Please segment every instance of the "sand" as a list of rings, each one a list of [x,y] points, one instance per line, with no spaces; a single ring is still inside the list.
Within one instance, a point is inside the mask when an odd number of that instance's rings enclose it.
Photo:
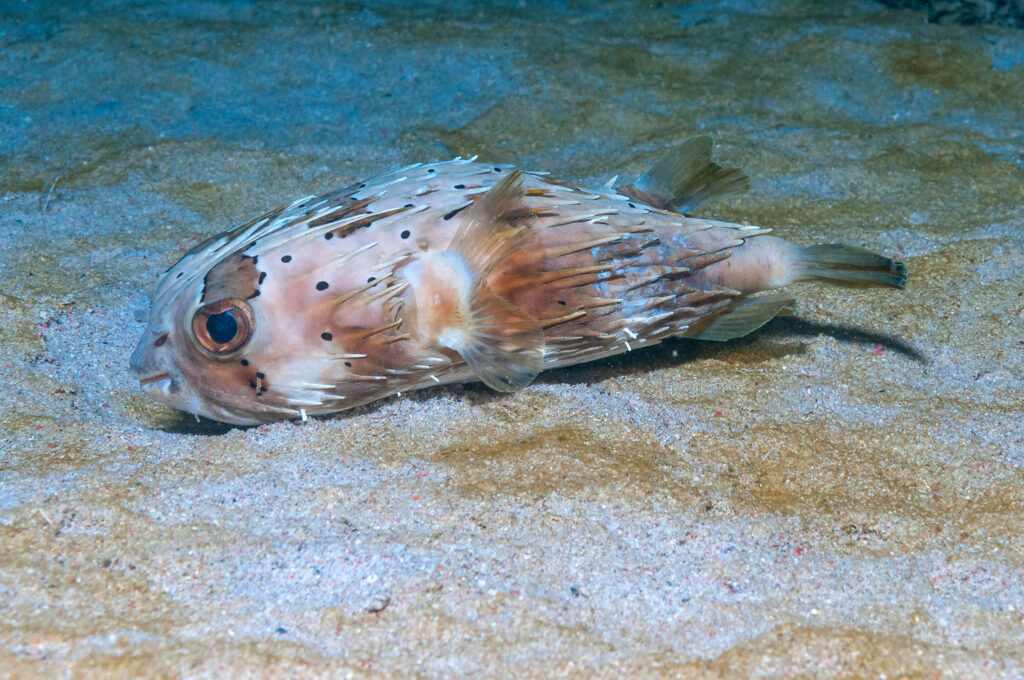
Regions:
[[[4,3],[0,24],[0,677],[757,677],[1018,678],[1024,676],[1024,318],[1024,33],[1008,28],[925,25],[922,15],[869,2],[581,3],[378,4],[139,2]],[[244,429],[201,421],[146,400],[126,370],[155,278],[198,240],[296,197],[329,190],[405,162],[471,154],[598,185],[642,172],[666,146],[702,131],[716,134],[722,158],[751,172],[752,192],[702,209],[700,215],[767,226],[800,244],[839,241],[869,247],[907,262],[911,278],[904,292],[800,286],[801,312],[725,345],[680,340],[597,363],[546,373],[520,394],[499,395],[478,384],[424,390],[330,417]]]

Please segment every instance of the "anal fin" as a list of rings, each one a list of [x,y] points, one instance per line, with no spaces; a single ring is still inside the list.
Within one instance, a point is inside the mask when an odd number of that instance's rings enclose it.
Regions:
[[[783,293],[771,293],[744,300],[706,323],[695,322],[684,336],[695,339],[717,341],[728,341],[748,334],[759,328],[779,314],[792,313],[796,306],[796,299]]]

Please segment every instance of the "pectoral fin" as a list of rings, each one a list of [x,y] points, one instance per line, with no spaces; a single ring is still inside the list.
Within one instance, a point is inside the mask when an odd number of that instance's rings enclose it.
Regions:
[[[517,391],[529,385],[542,369],[545,343],[543,333],[537,321],[513,307],[484,284],[475,291],[468,322],[461,328],[449,328],[442,332],[438,343],[456,350],[483,382],[496,391],[507,392]]]
[[[429,260],[413,264],[409,272],[416,294],[417,314],[425,335],[438,345],[456,351],[484,383],[496,391],[511,392],[529,385],[542,368],[545,349],[543,332],[536,320],[493,291],[487,283],[488,274],[509,255],[527,245],[533,237],[533,214],[526,205],[521,172],[515,170],[493,186],[465,211],[460,225],[448,249]]]
[[[507,175],[480,196],[463,214],[462,221],[448,249],[460,252],[470,264],[475,274],[485,278],[505,257],[527,245],[534,235],[534,215],[525,201],[525,191],[522,173],[517,169]]]

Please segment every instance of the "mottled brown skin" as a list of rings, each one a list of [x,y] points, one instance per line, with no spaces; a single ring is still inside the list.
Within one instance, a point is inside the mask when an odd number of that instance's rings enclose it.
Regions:
[[[622,301],[639,301],[647,311],[673,312],[675,320],[700,318],[736,297],[714,293],[721,290],[754,292],[766,289],[778,258],[779,239],[765,247],[754,247],[764,236],[745,244],[738,242],[722,253],[723,245],[735,239],[737,226],[698,220],[636,204],[634,209],[616,198],[602,197],[588,202],[586,207],[607,206],[619,212],[607,218],[607,224],[573,224],[549,228],[546,222],[562,222],[563,216],[545,204],[556,196],[546,193],[526,198],[534,210],[540,210],[536,228],[537,240],[528,249],[509,258],[490,277],[491,288],[540,321],[547,335],[601,338],[623,328]],[[578,251],[579,244],[593,242],[616,235],[621,240]],[[742,266],[731,266],[735,257]]]

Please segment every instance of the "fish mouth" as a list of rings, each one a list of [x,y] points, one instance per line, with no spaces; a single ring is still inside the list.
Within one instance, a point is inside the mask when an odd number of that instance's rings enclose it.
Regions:
[[[165,380],[170,381],[170,374],[167,372],[159,372],[139,379],[140,388]]]

